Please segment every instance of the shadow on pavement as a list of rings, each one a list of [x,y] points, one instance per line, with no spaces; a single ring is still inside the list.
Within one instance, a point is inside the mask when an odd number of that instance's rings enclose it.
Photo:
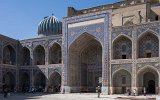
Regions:
[[[6,98],[4,98],[4,94],[1,93],[0,96],[0,100],[33,100],[40,99],[42,95],[43,96],[48,95],[50,94],[42,93],[33,93],[35,94],[31,93],[11,93],[10,96],[9,96]]]

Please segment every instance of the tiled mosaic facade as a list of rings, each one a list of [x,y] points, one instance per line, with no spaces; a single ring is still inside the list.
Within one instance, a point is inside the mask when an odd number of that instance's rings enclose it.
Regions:
[[[15,89],[18,91],[27,90],[34,87],[39,89],[39,91],[52,92],[50,93],[57,92],[67,93],[74,92],[96,92],[96,88],[99,84],[102,88],[102,93],[107,94],[123,94],[130,90],[131,94],[135,89],[137,94],[141,94],[145,87],[148,93],[157,94],[160,92],[160,54],[159,50],[160,46],[159,39],[160,35],[159,8],[156,4],[160,2],[156,0],[156,2],[141,0],[128,0],[109,5],[105,5],[82,10],[78,10],[69,7],[68,12],[68,16],[63,19],[62,34],[18,41],[4,36],[0,36],[0,89],[3,90],[4,83],[8,84],[10,91]],[[13,82],[6,81],[8,80]]]

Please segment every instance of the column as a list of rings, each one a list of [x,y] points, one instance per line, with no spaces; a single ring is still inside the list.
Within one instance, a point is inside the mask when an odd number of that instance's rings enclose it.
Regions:
[[[45,65],[48,65],[49,63],[49,52],[48,47],[46,47],[45,52]]]
[[[30,90],[33,86],[34,88],[34,80],[33,69],[31,69],[30,72]]]
[[[160,97],[160,78],[159,76],[158,83],[158,94]]]
[[[137,55],[137,41],[136,37],[137,39],[136,33],[136,29],[134,29],[132,33],[132,79],[131,88],[132,92],[131,90],[132,93],[135,88],[138,93],[138,89],[136,83],[137,85],[137,80],[136,71],[137,61],[136,63]]]
[[[2,69],[0,65],[0,92],[4,91],[3,90],[3,80]]]
[[[15,75],[16,79],[16,87],[15,85],[16,92],[18,90],[19,92],[19,71],[20,70],[16,69],[16,77]]]
[[[30,59],[31,57],[30,62],[31,63],[29,64],[34,65],[34,59],[33,54],[34,50],[33,52],[34,47],[31,47],[30,54]]]
[[[110,72],[109,69],[110,66],[109,65],[110,53],[109,48],[110,50],[109,45],[110,43],[111,45],[111,18],[110,20],[111,16],[112,15],[107,14],[109,15],[106,14],[105,16],[105,20],[104,27],[106,27],[104,30],[104,39],[102,49],[102,89],[101,89],[103,94],[109,94],[109,72]]]
[[[45,71],[46,81],[45,92],[48,92],[49,81],[49,77],[48,74],[49,76],[48,72],[48,68],[46,68]]]

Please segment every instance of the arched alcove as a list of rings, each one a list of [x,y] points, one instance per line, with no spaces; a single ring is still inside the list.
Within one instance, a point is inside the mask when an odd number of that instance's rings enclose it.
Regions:
[[[16,84],[16,80],[14,74],[10,73],[12,72],[7,72],[7,73],[3,75],[3,81],[4,85],[3,89],[8,89],[8,91],[14,92],[14,89]]]
[[[61,47],[58,43],[54,43],[52,46],[52,47],[49,48],[49,64],[58,64],[62,62],[62,58]]]
[[[123,35],[120,36],[113,41],[113,51],[112,49],[113,53],[113,59],[131,59],[132,57],[132,41],[127,37]]]
[[[8,45],[4,47],[3,50],[3,63],[6,64],[16,65],[16,52],[12,46],[10,45]]]
[[[37,92],[44,92],[45,87],[46,83],[46,79],[45,75],[41,72],[40,72],[36,74],[35,73],[34,80],[34,87],[36,88]]]
[[[78,89],[76,90],[72,90],[72,92],[96,92],[96,88],[99,84],[98,81],[101,76],[102,78],[102,47],[100,42],[93,36],[87,33],[84,33],[78,37],[71,45],[69,48],[69,78],[68,83],[69,81],[70,86],[76,87]]]
[[[159,55],[159,41],[158,37],[154,34],[150,32],[147,32],[143,34],[138,38],[138,43],[137,46],[138,44],[137,50],[138,48],[137,52],[138,50],[138,58],[145,58],[158,57]]]
[[[24,47],[23,47],[21,51],[21,65],[30,65],[30,59],[31,61],[30,54],[30,50],[28,48]]]
[[[127,71],[123,69],[120,70],[113,74],[112,80],[113,84],[113,93],[116,94],[125,94],[127,90],[130,90],[131,92],[131,74]]]
[[[45,63],[45,50],[43,46],[39,45],[36,47],[35,48],[33,52],[33,56],[35,66],[36,65],[44,65]]]
[[[137,81],[138,85],[137,83],[138,87],[137,85],[138,89],[138,93],[141,94],[145,87],[147,94],[157,94],[159,90],[158,89],[159,84],[158,86],[159,80],[159,75],[155,69],[151,67],[146,67],[142,69],[138,72],[137,77]]]
[[[54,72],[53,75],[52,73],[49,79],[49,88],[51,89],[50,92],[55,93],[62,91],[61,90],[61,76],[58,72]]]

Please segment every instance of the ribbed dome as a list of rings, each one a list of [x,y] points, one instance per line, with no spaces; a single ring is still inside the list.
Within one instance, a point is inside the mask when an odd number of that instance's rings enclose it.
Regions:
[[[54,16],[48,16],[50,17],[46,17],[39,23],[38,28],[38,35],[40,36],[44,36],[55,35],[62,34],[62,22],[61,22]]]

